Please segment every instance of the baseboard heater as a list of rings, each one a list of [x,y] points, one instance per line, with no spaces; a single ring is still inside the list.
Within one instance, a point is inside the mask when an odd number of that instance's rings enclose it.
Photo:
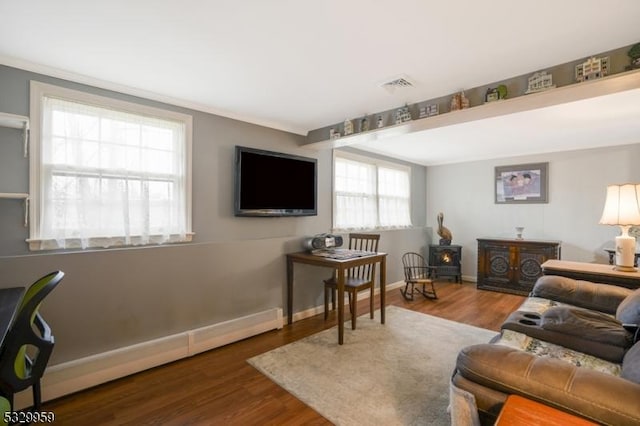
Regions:
[[[274,308],[259,313],[168,336],[48,367],[42,381],[42,400],[47,401],[123,377],[151,368],[187,357],[275,329],[281,329],[283,325],[282,308]],[[14,408],[19,409],[33,405],[31,391],[29,389],[16,395]]]

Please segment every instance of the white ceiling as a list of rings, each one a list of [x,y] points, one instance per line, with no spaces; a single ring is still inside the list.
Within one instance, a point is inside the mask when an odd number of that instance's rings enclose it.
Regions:
[[[471,0],[323,0],[317,1],[273,0],[214,1],[198,0],[113,0],[102,2],[79,0],[24,0],[0,2],[0,63],[193,108],[305,135],[308,131],[356,117],[430,99],[583,58],[640,41],[640,0],[548,0],[526,1],[500,0],[483,1]],[[512,113],[513,121],[497,118],[434,130],[431,138],[420,138],[420,134],[404,135],[400,141],[378,141],[368,149],[426,164],[439,164],[501,152],[521,156],[542,140],[550,151],[608,144],[612,141],[634,143],[640,139],[616,126],[594,129],[584,128],[589,111],[568,121],[556,107],[537,112],[547,126],[526,126],[531,117]],[[407,75],[415,84],[415,88],[388,93],[379,84],[399,75]],[[510,137],[495,137],[496,130]]]

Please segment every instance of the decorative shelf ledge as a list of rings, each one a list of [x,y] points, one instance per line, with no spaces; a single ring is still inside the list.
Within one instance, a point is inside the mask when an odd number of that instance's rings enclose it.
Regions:
[[[632,70],[599,79],[555,88],[540,92],[514,97],[499,101],[487,103],[466,109],[443,113],[434,116],[417,119],[402,123],[338,138],[306,143],[302,146],[315,149],[328,149],[360,144],[365,144],[370,141],[393,137],[405,134],[424,131],[507,115],[515,113],[535,110],[562,104],[570,103],[632,90],[640,90],[640,70]]]
[[[0,193],[0,198],[7,199],[25,199],[29,198],[29,194],[27,193]]]
[[[18,115],[0,112],[0,127],[5,127],[19,129],[23,129],[24,158],[28,157],[28,151],[29,129],[30,131],[29,122],[30,122],[29,117]]]

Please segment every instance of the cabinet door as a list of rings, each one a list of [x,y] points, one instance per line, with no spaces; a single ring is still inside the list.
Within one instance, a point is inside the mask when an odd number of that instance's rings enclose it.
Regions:
[[[519,247],[517,250],[517,267],[515,277],[518,288],[528,292],[532,289],[536,281],[542,274],[542,263],[549,259],[554,259],[558,256],[556,247],[550,246],[545,247]]]
[[[508,287],[513,278],[514,252],[509,246],[503,245],[487,244],[483,249],[484,253],[482,261],[483,265],[481,274],[482,286],[495,287],[501,288]]]

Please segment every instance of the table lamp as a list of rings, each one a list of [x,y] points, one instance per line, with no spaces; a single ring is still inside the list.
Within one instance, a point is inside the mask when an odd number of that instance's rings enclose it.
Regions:
[[[614,269],[621,271],[625,271],[632,272],[637,270],[634,266],[634,261],[636,242],[634,237],[628,234],[630,226],[640,225],[640,184],[608,185],[604,209],[599,223],[609,225],[619,225],[621,229],[621,234],[615,238],[616,252]]]

